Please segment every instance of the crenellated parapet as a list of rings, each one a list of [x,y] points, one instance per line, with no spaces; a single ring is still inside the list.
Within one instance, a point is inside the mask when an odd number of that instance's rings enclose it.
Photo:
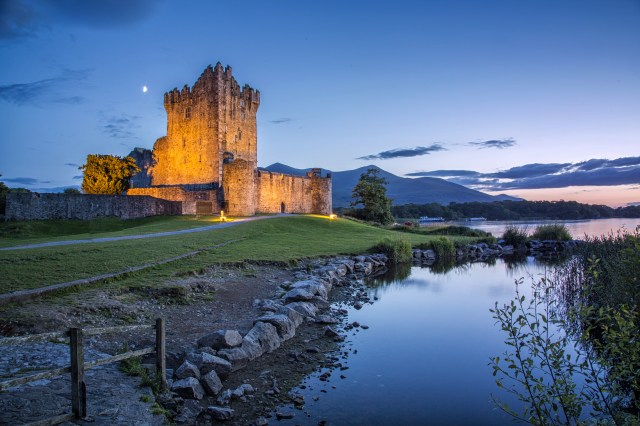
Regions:
[[[218,62],[214,68],[210,65],[205,69],[192,88],[185,84],[181,90],[175,88],[169,91],[164,94],[164,105],[167,111],[172,110],[177,104],[186,104],[196,102],[203,100],[210,102],[216,101],[212,95],[223,96],[228,96],[244,100],[243,106],[249,111],[257,109],[260,103],[260,92],[247,84],[241,87],[232,75],[232,68],[229,66],[223,69],[222,65]]]

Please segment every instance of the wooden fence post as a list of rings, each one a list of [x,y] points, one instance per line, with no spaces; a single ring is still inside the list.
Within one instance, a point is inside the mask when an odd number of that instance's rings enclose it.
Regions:
[[[71,370],[71,386],[72,408],[73,413],[76,419],[80,419],[86,417],[86,387],[84,381],[84,357],[83,336],[82,329],[78,328],[71,328],[69,331],[70,340]]]
[[[165,323],[163,318],[157,318],[156,321],[156,371],[160,379],[160,384],[162,390],[166,389],[166,363],[165,340]]]

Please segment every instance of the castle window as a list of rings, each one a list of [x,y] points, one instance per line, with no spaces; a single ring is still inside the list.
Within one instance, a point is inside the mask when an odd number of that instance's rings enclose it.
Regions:
[[[182,141],[182,145],[184,149],[186,146],[186,138],[183,137]]]
[[[242,120],[245,120],[246,116],[245,117],[245,113],[243,110],[242,115]]]
[[[185,119],[190,119],[191,117],[191,107],[187,107],[185,110]]]
[[[238,140],[241,140],[242,138],[242,132],[240,129],[238,132]]]

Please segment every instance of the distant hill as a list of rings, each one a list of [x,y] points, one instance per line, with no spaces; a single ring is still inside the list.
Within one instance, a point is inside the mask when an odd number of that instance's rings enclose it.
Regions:
[[[413,178],[405,178],[397,176],[375,166],[367,166],[352,170],[333,172],[323,169],[323,175],[328,172],[332,172],[333,196],[333,207],[345,207],[349,205],[353,188],[359,180],[361,174],[371,167],[380,170],[380,175],[387,180],[387,196],[392,199],[394,205],[437,203],[446,205],[452,202],[488,202],[509,200],[516,201],[521,199],[504,195],[492,196],[442,179],[429,177]],[[297,175],[304,175],[311,169],[298,169],[279,163],[275,163],[263,169],[273,172]]]

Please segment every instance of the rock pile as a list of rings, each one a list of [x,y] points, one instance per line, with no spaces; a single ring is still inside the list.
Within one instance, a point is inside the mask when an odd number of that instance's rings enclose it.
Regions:
[[[197,340],[198,349],[184,356],[175,371],[168,370],[170,393],[158,397],[158,402],[175,414],[180,412],[185,400],[202,400],[205,396],[216,397],[216,405],[208,406],[206,410],[189,414],[201,415],[205,413],[218,421],[232,419],[235,413],[228,406],[232,399],[244,399],[255,391],[248,383],[237,388],[224,390],[223,382],[228,376],[262,355],[278,349],[283,342],[295,336],[297,328],[306,321],[327,324],[325,336],[338,340],[342,338],[330,325],[338,321],[330,315],[323,314],[329,307],[329,294],[334,286],[345,286],[359,282],[365,277],[386,269],[387,257],[381,253],[373,255],[335,258],[328,261],[319,260],[308,263],[306,269],[295,273],[295,281],[282,283],[275,298],[253,301],[262,314],[253,321],[253,327],[243,336],[238,330],[215,330]]]
[[[543,241],[533,240],[528,241],[525,246],[519,248],[506,244],[503,240],[499,240],[498,243],[491,244],[483,243],[470,244],[462,248],[456,248],[456,261],[483,261],[490,258],[511,255],[517,252],[532,256],[550,257],[559,255],[569,252],[579,245],[585,242],[581,240],[573,240],[565,241],[547,240]],[[428,249],[424,250],[418,249],[413,249],[413,261],[425,265],[430,265],[436,262],[438,255],[434,250]]]

